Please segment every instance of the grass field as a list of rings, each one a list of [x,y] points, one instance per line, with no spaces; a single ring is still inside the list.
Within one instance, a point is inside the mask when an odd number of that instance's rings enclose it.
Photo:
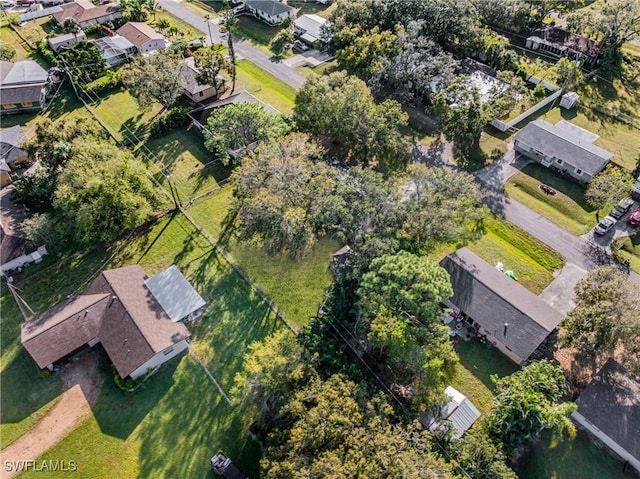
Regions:
[[[177,27],[179,31],[178,35],[170,39],[174,41],[178,39],[191,40],[201,38],[203,34],[184,21],[168,12],[163,10],[159,10],[156,13],[155,21],[152,16],[147,22],[153,27],[156,27],[157,21],[161,19],[165,19],[169,21],[170,24]]]
[[[291,113],[293,109],[296,92],[292,87],[282,82],[247,60],[241,60],[237,62],[237,75],[236,92],[246,90],[264,102],[272,106],[281,112],[287,114]]]
[[[562,268],[564,264],[563,257],[519,228],[498,217],[492,217],[485,220],[486,234],[481,238],[467,246],[475,253],[490,264],[495,264],[499,261],[503,262],[505,270],[512,270],[522,285],[537,295],[554,279],[553,272]]]
[[[640,274],[640,234],[637,233],[633,236],[622,237],[616,240],[620,242],[621,246],[619,253],[625,260],[629,260],[631,269],[632,269]]]
[[[461,341],[455,346],[460,362],[456,369],[455,375],[451,385],[467,396],[485,417],[489,413],[492,405],[494,386],[490,378],[493,374],[503,377],[513,373],[520,368],[512,362],[497,349],[474,339],[470,341]]]
[[[595,210],[588,206],[584,197],[585,187],[577,183],[567,180],[555,172],[536,163],[528,164],[520,173],[509,179],[505,186],[505,193],[510,197],[518,201],[572,233],[578,235],[584,234],[595,225]],[[557,194],[553,196],[545,194],[538,187],[543,183],[550,186],[556,190]]]
[[[257,285],[261,287],[282,311],[295,327],[305,325],[316,312],[324,292],[330,285],[332,278],[328,268],[331,256],[340,246],[335,240],[321,239],[309,255],[300,260],[294,261],[284,257],[269,257],[255,245],[242,244],[232,240],[223,247],[229,252],[241,267]],[[220,238],[223,233],[223,221],[230,208],[232,200],[232,187],[226,186],[218,193],[195,202],[193,206],[188,210],[198,224],[215,238]]]

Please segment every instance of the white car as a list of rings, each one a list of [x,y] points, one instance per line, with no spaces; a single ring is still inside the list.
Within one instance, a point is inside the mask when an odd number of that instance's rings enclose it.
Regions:
[[[594,230],[594,234],[599,235],[603,235],[612,229],[616,222],[616,219],[610,216],[607,216],[601,220],[596,226]]]

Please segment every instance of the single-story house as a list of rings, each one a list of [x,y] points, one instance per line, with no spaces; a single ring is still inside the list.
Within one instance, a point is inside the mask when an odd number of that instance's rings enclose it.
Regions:
[[[5,129],[0,130],[0,159],[6,162],[7,166],[13,171],[14,170],[23,163],[27,163],[29,160],[27,152],[20,147],[28,140],[20,125],[16,125]]]
[[[598,136],[563,119],[554,125],[544,120],[535,120],[527,125],[516,134],[514,142],[515,150],[528,158],[538,162],[547,167],[552,167],[565,172],[580,182],[588,182],[595,175],[604,169],[614,154],[593,144]]]
[[[85,29],[93,24],[105,24],[122,17],[122,9],[120,5],[116,3],[111,3],[95,5],[87,0],[77,0],[60,6],[63,11],[52,14],[53,23],[60,24],[65,20],[69,18],[74,18],[79,24],[81,28]]]
[[[479,411],[471,401],[463,394],[451,386],[448,386],[445,390],[445,396],[448,398],[448,402],[444,403],[431,412],[422,414],[419,419],[422,425],[430,430],[433,434],[444,433],[449,430],[453,430],[452,435],[453,439],[458,439],[462,437],[466,431],[470,428],[481,415]]]
[[[180,278],[179,271],[165,272],[156,286],[155,295],[147,285],[149,279],[139,264],[102,272],[83,293],[43,313],[34,319],[23,323],[21,333],[22,343],[39,367],[52,369],[55,364],[85,348],[101,343],[119,375],[136,379],[187,349],[190,334],[183,322],[173,320],[169,314],[180,314],[187,318],[203,308],[200,302],[189,302],[179,308],[175,304],[175,296],[166,281],[177,278],[176,288],[193,299],[194,295]],[[163,308],[163,304],[167,305],[169,312]],[[187,305],[196,308],[192,312]]]
[[[107,36],[92,40],[91,41],[98,47],[103,58],[108,68],[117,66],[128,62],[130,57],[136,55],[136,47],[127,39],[119,35],[112,36]]]
[[[538,51],[545,53],[558,58],[565,56],[575,60],[579,60],[583,62],[588,66],[594,66],[597,62],[602,52],[600,44],[596,41],[568,31],[556,26],[549,26],[545,28],[536,30],[526,40],[526,47]]]
[[[68,49],[76,44],[81,41],[86,41],[87,39],[85,32],[80,32],[76,34],[71,33],[62,35],[55,37],[51,37],[47,39],[47,42],[54,52],[59,53],[60,51]]]
[[[274,114],[282,114],[270,105],[264,103],[257,98],[246,91],[242,91],[226,98],[212,102],[206,106],[198,108],[189,112],[189,116],[193,122],[193,124],[200,132],[207,121],[213,110],[229,105],[247,102],[255,103],[260,105],[267,111]]]
[[[246,0],[244,3],[244,13],[248,13],[270,25],[279,25],[287,18],[293,18],[295,13],[295,9],[279,1],[273,0]]]
[[[197,76],[199,72],[195,64],[195,59],[192,57],[186,57],[182,62],[181,70],[184,81],[184,94],[190,99],[196,103],[202,103],[202,102],[212,98],[217,98],[224,89],[225,79],[221,76],[217,77],[218,82],[217,86],[206,84],[202,84],[197,81]]]
[[[30,59],[13,63],[13,62],[0,61],[0,95],[1,107],[0,111],[4,114],[13,113],[21,113],[27,111],[37,111],[41,109],[45,102],[46,92],[46,87],[49,81],[49,75],[40,65]]]
[[[640,473],[640,381],[632,376],[625,368],[614,360],[610,358],[600,370],[592,379],[589,385],[578,398],[576,402],[578,408],[576,412],[572,413],[572,419],[589,433]]]
[[[443,259],[440,264],[449,273],[454,294],[449,303],[466,315],[468,325],[476,330],[479,335],[483,336],[515,363],[522,365],[533,355],[547,348],[547,344],[563,318],[562,314],[514,280],[506,276],[503,272],[487,263],[467,248],[462,248]]]
[[[125,38],[135,46],[138,53],[142,54],[143,53],[162,50],[168,48],[168,42],[162,33],[158,32],[145,23],[139,22],[127,22],[117,30],[117,34]]]
[[[19,15],[19,22],[22,23],[30,21],[36,19],[51,16],[56,13],[62,12],[62,8],[58,6],[52,6],[44,8],[33,11],[28,11]]]
[[[305,14],[297,18],[294,22],[294,35],[300,40],[310,46],[315,48],[321,46],[327,42],[329,38],[325,34],[325,27],[328,23],[328,20],[315,14]]]

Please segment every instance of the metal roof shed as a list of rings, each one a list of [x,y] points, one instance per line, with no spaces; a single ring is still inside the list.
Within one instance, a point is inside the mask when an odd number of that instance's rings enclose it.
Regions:
[[[191,285],[176,266],[172,265],[171,267],[146,280],[145,284],[173,322],[178,322],[185,319],[189,320],[199,317],[206,303],[195,289]]]

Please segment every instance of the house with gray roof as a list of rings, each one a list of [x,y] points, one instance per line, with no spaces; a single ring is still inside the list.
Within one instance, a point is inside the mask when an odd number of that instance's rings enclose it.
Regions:
[[[593,378],[588,386],[577,399],[576,403],[578,407],[577,411],[572,414],[572,418],[578,425],[586,430],[608,449],[640,473],[640,381],[632,376],[624,367],[610,357],[605,364]]]
[[[508,277],[496,267],[490,265],[468,249],[462,248],[442,260],[440,265],[449,272],[454,293],[450,301],[451,305],[466,315],[468,324],[517,364],[522,365],[531,357],[538,354],[545,349],[563,318],[562,314],[514,280]]]
[[[119,35],[112,36],[107,36],[91,40],[99,49],[102,56],[108,68],[117,66],[128,62],[130,57],[137,54],[137,50],[134,44],[125,38]]]
[[[258,104],[267,112],[278,115],[281,114],[278,110],[260,100],[245,90],[222,99],[213,102],[204,107],[198,108],[189,112],[189,116],[192,120],[195,127],[200,131],[202,130],[203,126],[207,124],[207,120],[214,110],[220,108],[227,106],[246,102]]]
[[[68,49],[75,45],[81,41],[86,41],[87,39],[86,34],[82,31],[75,34],[74,33],[70,33],[54,37],[47,38],[47,42],[54,52],[59,53],[60,51]]]
[[[201,297],[187,287],[188,283],[175,267],[163,272],[157,280],[148,277],[138,264],[102,272],[84,292],[41,314],[32,320],[23,323],[21,333],[22,344],[40,368],[53,369],[54,365],[82,350],[101,343],[119,375],[123,378],[129,377],[136,379],[188,349],[189,332],[183,322],[176,320],[178,316],[192,314],[191,307],[203,307]],[[178,292],[186,294],[184,304],[179,304],[174,295]],[[148,281],[152,283],[155,293],[148,286]]]
[[[281,24],[286,18],[293,18],[296,10],[292,7],[279,1],[273,0],[246,0],[244,3],[244,9],[243,13],[249,14],[273,26]]]
[[[580,182],[589,182],[594,175],[603,170],[614,154],[593,144],[599,136],[563,119],[555,125],[543,120],[534,120],[515,135],[514,146],[516,151],[546,167],[551,167],[565,172]]]
[[[21,148],[22,144],[26,142],[27,138],[19,124],[12,127],[0,130],[0,163],[2,170],[2,175],[0,178],[0,186],[4,186],[10,182],[10,173],[18,168],[22,164],[26,164],[29,160],[27,152]]]
[[[48,73],[34,61],[28,60],[13,62],[0,61],[0,113],[5,114],[20,113],[28,111],[37,111],[41,109],[45,102],[46,92],[46,87],[48,83]]]
[[[221,75],[217,75],[216,80],[216,85],[211,85],[207,83],[200,83],[198,80],[199,71],[195,64],[195,59],[192,57],[187,57],[181,61],[180,67],[180,71],[182,75],[183,83],[183,91],[184,95],[197,104],[201,104],[207,100],[214,98],[218,98],[221,93],[224,92],[226,80]]]
[[[146,280],[145,284],[173,322],[186,321],[192,321],[201,317],[206,305],[205,301],[182,274],[177,266],[173,265],[167,269]]]
[[[329,38],[326,31],[326,25],[328,25],[328,20],[315,14],[305,14],[297,18],[294,22],[294,34],[299,40],[314,48],[318,47],[327,42]]]

